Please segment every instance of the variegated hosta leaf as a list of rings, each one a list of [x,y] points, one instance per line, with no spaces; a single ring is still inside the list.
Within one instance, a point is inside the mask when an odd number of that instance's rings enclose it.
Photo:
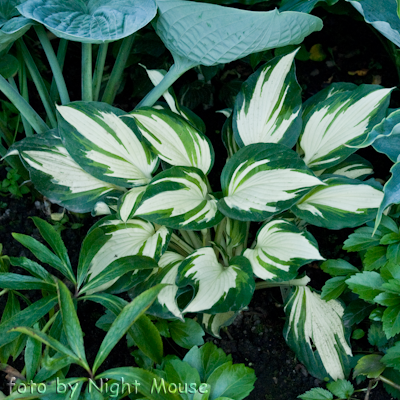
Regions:
[[[148,313],[161,318],[178,318],[183,320],[183,315],[176,301],[177,293],[179,289],[175,282],[177,277],[179,267],[184,258],[184,257],[179,254],[170,251],[166,251],[161,257],[158,263],[160,269],[155,276],[151,283],[151,287],[159,283],[168,284],[165,288],[161,290],[155,301],[149,309]]]
[[[345,160],[339,164],[325,170],[321,171],[323,175],[339,175],[344,176],[351,179],[358,179],[362,180],[373,173],[373,167],[371,163],[367,160],[357,154],[353,154]]]
[[[193,298],[182,312],[206,312],[210,314],[224,313],[230,311],[238,311],[248,305],[252,297],[255,288],[255,284],[250,263],[245,257],[241,256],[235,257],[231,259],[228,267],[224,266],[218,262],[213,249],[210,247],[205,248],[200,248],[186,258],[180,265],[176,282],[179,287],[191,286],[194,290],[194,294]]]
[[[56,107],[59,113],[59,130],[68,151],[78,164],[86,171],[99,179],[124,187],[130,187],[146,185],[152,178],[151,174],[156,168],[158,159],[150,151],[145,144],[140,141],[136,135],[135,131],[140,135],[133,121],[127,118],[121,119],[120,116],[127,114],[105,103],[87,102],[75,102],[68,105]]]
[[[178,229],[184,229],[199,230],[213,226],[217,224],[222,220],[223,216],[218,210],[217,205],[217,201],[208,193],[206,177],[199,169],[191,167],[173,167],[158,174],[151,182],[148,186],[136,211],[135,215],[156,223]]]
[[[343,359],[353,356],[351,350],[346,340],[342,320],[344,310],[343,306],[338,301],[334,300],[328,301],[321,300],[320,295],[311,291],[308,287],[300,286],[295,289],[285,305],[285,312],[288,317],[284,329],[284,336],[286,341],[298,358],[306,367],[311,374],[322,380],[329,376],[335,380],[345,378]],[[315,345],[316,351],[312,350]]]
[[[157,261],[165,251],[170,240],[171,232],[167,227],[161,227],[156,231],[151,223],[137,219],[131,219],[123,222],[111,216],[104,218],[92,227],[87,239],[90,242],[90,234],[95,235],[94,228],[100,228],[108,239],[97,252],[91,261],[88,269],[89,281],[97,275],[114,260],[122,257],[134,255],[141,255],[153,258]],[[96,292],[110,287],[117,279],[115,279],[106,285],[96,288]]]
[[[221,183],[224,196],[217,205],[224,214],[234,219],[250,221],[261,221],[291,207],[298,200],[315,186],[324,185],[303,162],[296,153],[284,145],[271,143],[261,143],[250,145],[242,148],[228,161],[223,170],[221,177]]]
[[[228,158],[232,157],[239,149],[239,147],[234,137],[234,134],[232,126],[232,117],[233,116],[229,115],[223,126],[222,131],[222,140],[225,147],[228,153]]]
[[[317,243],[313,236],[307,232],[301,231],[293,224],[284,220],[273,220],[262,227],[257,234],[257,243],[254,249],[246,249],[243,255],[250,260],[255,275],[260,278],[265,280],[282,281],[288,281],[295,278],[300,267],[314,260],[321,260],[325,259],[319,253]]]
[[[73,160],[59,138],[55,135],[54,131],[50,131],[44,134],[38,134],[18,142],[10,148],[8,155],[19,154],[22,161],[30,173],[30,176],[35,188],[51,201],[64,207],[71,211],[83,213],[91,211],[98,201],[105,201],[107,197],[118,197],[122,195],[124,189],[112,184],[99,180],[86,172]]]
[[[118,217],[124,222],[133,217],[134,214],[142,198],[144,193],[148,186],[144,186],[136,187],[131,189],[120,198],[118,209]]]
[[[228,326],[234,321],[238,313],[234,311],[230,311],[225,313],[219,313],[214,315],[202,313],[203,314],[199,314],[199,319],[202,326],[207,332],[217,338],[221,338],[219,333],[221,328]]]
[[[303,128],[300,140],[300,145],[304,155],[304,161],[311,168],[317,170],[330,167],[338,164],[357,150],[350,146],[356,146],[364,141],[370,131],[385,115],[389,102],[389,96],[392,89],[381,89],[375,85],[362,85],[355,89],[345,90],[341,87],[338,91],[329,87],[309,100],[303,110]]]
[[[188,122],[184,119],[171,111],[165,110],[158,110],[151,108],[144,107],[130,114],[135,120],[144,138],[150,145],[153,151],[164,161],[175,166],[191,166],[199,168],[206,174],[211,170],[214,160],[214,152],[211,144],[208,138],[196,129]]]
[[[290,148],[294,146],[301,131],[301,123],[300,110],[302,102],[301,95],[301,88],[296,79],[295,68],[293,61],[297,50],[289,54],[274,58],[248,78],[244,83],[236,99],[233,117],[233,127],[237,143],[241,146],[257,143],[268,143],[268,142],[285,144]]]
[[[383,192],[377,186],[375,181],[370,181],[364,182],[343,177],[333,177],[325,180],[326,186],[317,187],[301,199],[292,209],[297,216],[311,224],[331,229],[339,229],[358,226],[375,218],[379,207],[383,198]]]

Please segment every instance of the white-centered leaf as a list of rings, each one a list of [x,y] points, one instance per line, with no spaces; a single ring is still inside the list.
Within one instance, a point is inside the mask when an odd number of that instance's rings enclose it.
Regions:
[[[136,255],[140,255],[153,258],[157,261],[165,251],[168,245],[171,233],[169,229],[165,227],[161,227],[156,231],[154,227],[151,223],[137,219],[131,219],[123,222],[111,216],[103,219],[93,226],[87,238],[90,242],[90,235],[96,236],[95,228],[100,228],[105,234],[107,239],[99,249],[92,259],[88,268],[89,281],[96,276],[115,260],[122,257]],[[116,279],[95,289],[96,292],[111,286],[117,279]]]
[[[330,87],[308,100],[304,107],[303,116],[303,128],[300,140],[300,146],[304,154],[304,161],[310,168],[318,170],[339,164],[357,149],[349,146],[356,146],[364,141],[371,129],[385,116],[389,102],[390,92],[394,89],[381,89],[375,85],[362,85],[355,89],[332,91]]]
[[[217,224],[222,220],[223,216],[218,210],[217,205],[217,201],[213,196],[208,193],[206,178],[203,173],[199,169],[191,167],[173,167],[158,174],[149,184],[135,213],[135,215],[158,224],[180,229],[189,229],[198,230],[213,226]]]
[[[253,275],[250,263],[246,258],[242,256],[234,257],[230,262],[229,266],[224,266],[218,262],[213,249],[210,247],[205,248],[200,248],[190,255],[180,264],[176,284],[180,287],[192,286],[194,293],[194,297],[185,308],[182,312],[196,312],[205,311],[211,314],[223,313],[230,311],[237,311],[247,306],[251,299],[255,286]]]
[[[130,35],[146,25],[156,16],[156,5],[154,0],[70,0],[66,1],[58,0],[27,0],[17,8],[22,15],[44,25],[57,36],[65,39],[87,43],[103,43],[118,40]]]
[[[179,0],[157,0],[159,16],[155,25],[155,30],[166,46],[172,53],[191,61],[193,65],[215,65],[219,63],[228,63],[234,60],[242,58],[249,54],[287,45],[301,43],[305,36],[322,28],[322,21],[318,18],[303,13],[291,12],[280,13],[276,10],[267,12],[256,12],[224,7],[216,5]]]
[[[144,138],[149,144],[154,152],[163,160],[171,165],[180,166],[190,166],[197,167],[206,174],[211,170],[214,160],[214,152],[211,144],[209,140],[206,136],[196,129],[186,120],[171,111],[143,107],[143,108],[130,114],[135,120]]]
[[[321,260],[325,259],[319,254],[317,243],[312,235],[305,231],[301,231],[293,224],[284,220],[274,220],[263,226],[257,234],[257,243],[254,249],[246,249],[243,255],[248,258],[252,266],[254,274],[258,277],[265,280],[286,281],[293,279],[297,276],[297,270],[302,266],[314,260]]]
[[[228,326],[234,321],[238,313],[234,311],[229,311],[229,312],[214,314],[214,315],[203,313],[199,315],[200,321],[203,328],[210,334],[217,338],[221,339],[220,332],[219,334],[221,328]]]
[[[321,226],[330,229],[339,229],[358,226],[375,218],[379,207],[383,199],[383,193],[381,189],[373,186],[377,183],[373,181],[364,182],[343,177],[333,177],[325,180],[327,186],[319,187],[314,189],[300,200],[292,209],[297,216],[314,225]]]
[[[285,305],[285,312],[288,317],[284,330],[284,337],[288,344],[296,354],[299,359],[313,376],[323,379],[329,376],[335,380],[345,378],[343,359],[352,356],[351,349],[346,340],[342,320],[344,309],[340,302],[335,300],[331,300],[327,302],[321,299],[317,293],[313,292],[307,287],[302,286],[295,289]]]
[[[16,143],[10,150],[8,155],[19,154],[25,166],[30,173],[31,179],[35,186],[35,188],[51,201],[75,212],[88,212],[92,210],[97,202],[101,201],[108,197],[118,197],[122,195],[124,189],[98,179],[84,171],[71,157],[62,143],[60,139],[55,136],[53,131],[43,134],[38,134]]]
[[[357,154],[353,154],[345,160],[339,164],[325,170],[321,171],[324,175],[339,175],[344,176],[351,179],[358,179],[362,180],[373,173],[373,168],[371,163],[367,160]]]
[[[74,102],[68,105],[56,107],[59,113],[59,130],[68,151],[78,164],[89,173],[98,178],[120,186],[129,187],[145,185],[150,182],[152,173],[156,167],[158,159],[149,150],[145,144],[141,142],[135,132],[140,135],[133,121],[127,118],[122,119],[119,117],[127,113],[103,103]]]
[[[301,106],[301,88],[296,79],[293,61],[297,50],[287,55],[274,58],[247,79],[244,83],[236,99],[233,117],[233,127],[236,141],[240,146],[263,142],[281,143],[293,148],[301,131],[301,119],[299,114]]]
[[[147,185],[145,186],[136,187],[131,189],[121,197],[118,207],[118,215],[120,219],[124,222],[132,218],[142,198],[143,194],[147,188]]]
[[[294,151],[283,145],[271,143],[262,143],[250,145],[242,148],[230,158],[223,170],[221,177],[221,184],[224,196],[217,205],[224,214],[234,219],[245,220],[261,221],[290,207],[315,186],[324,185],[304,163]]]

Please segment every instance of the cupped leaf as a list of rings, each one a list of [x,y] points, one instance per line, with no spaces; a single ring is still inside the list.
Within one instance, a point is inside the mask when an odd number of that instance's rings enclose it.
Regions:
[[[176,283],[179,287],[192,286],[194,293],[193,298],[182,312],[196,312],[205,311],[210,314],[222,313],[230,311],[237,311],[245,307],[249,304],[255,288],[253,274],[250,263],[245,257],[241,256],[235,257],[230,261],[229,266],[224,266],[219,263],[212,248],[208,247],[197,250],[189,256],[180,264]]]
[[[217,201],[213,196],[208,193],[207,182],[207,178],[199,169],[191,167],[173,167],[158,174],[149,184],[135,213],[138,216],[161,225],[165,225],[172,228],[198,230],[210,227],[217,224],[222,220],[223,216],[218,210],[217,205]]]
[[[161,227],[156,231],[151,223],[137,219],[128,220],[126,223],[115,219],[111,215],[111,218],[105,217],[94,226],[86,239],[89,247],[92,241],[91,238],[93,235],[93,241],[99,240],[100,246],[96,247],[95,255],[89,251],[87,256],[89,264],[83,258],[81,263],[89,276],[89,282],[98,275],[110,264],[117,259],[128,256],[138,255],[153,258],[157,261],[167,248],[171,234],[170,230],[165,227]],[[103,285],[99,286],[94,289],[95,291],[104,290],[115,282],[116,278]],[[106,237],[104,241],[96,227],[100,229]]]
[[[300,146],[304,154],[304,161],[311,168],[316,170],[333,166],[339,163],[356,151],[355,147],[363,142],[372,128],[384,118],[389,102],[390,94],[393,89],[383,89],[375,85],[362,85],[357,88],[329,87],[313,97],[305,104],[303,114],[303,129],[300,138]]]
[[[397,12],[397,4],[396,0],[387,0],[383,3],[376,4],[373,0],[359,0],[355,1],[349,0],[345,0],[351,3],[364,18],[366,22],[370,24],[392,42],[400,48],[400,21]]]
[[[188,121],[171,111],[144,107],[130,114],[135,120],[144,138],[151,148],[161,159],[169,164],[177,166],[190,166],[199,168],[205,175],[211,170],[214,160],[214,152],[211,143],[207,137],[191,125]]]
[[[383,198],[383,192],[377,188],[374,182],[364,182],[343,177],[333,177],[325,180],[326,186],[321,186],[314,189],[302,198],[292,209],[296,215],[311,224],[331,229],[339,229],[358,226],[375,218],[377,212]]]
[[[277,47],[300,43],[309,34],[322,28],[322,21],[318,18],[306,14],[293,12],[280,13],[276,10],[267,12],[255,12],[223,7],[217,5],[178,0],[157,0],[160,15],[155,24],[156,31],[168,49],[174,54],[190,60],[193,65],[204,65],[209,66],[221,63],[227,63],[250,54]]]
[[[59,138],[54,135],[54,132],[51,131],[45,134],[38,134],[33,137],[27,138],[13,145],[7,155],[19,155],[25,166],[30,173],[31,180],[37,190],[47,197],[50,201],[65,207],[71,211],[82,213],[91,211],[97,202],[108,197],[119,197],[122,193],[123,189],[111,184],[98,179],[84,171],[73,159],[69,154]]]
[[[232,311],[224,313],[219,313],[214,315],[203,313],[199,314],[199,318],[202,325],[206,332],[212,335],[217,338],[221,339],[220,332],[221,329],[230,325],[234,320],[239,313]]]
[[[313,292],[307,287],[302,286],[295,289],[285,305],[285,312],[288,317],[284,330],[284,336],[288,344],[296,354],[300,361],[305,365],[307,369],[312,375],[323,379],[329,376],[335,380],[345,378],[345,373],[344,360],[348,357],[352,357],[352,352],[345,338],[345,334],[342,321],[344,310],[343,306],[336,300],[332,300],[327,302],[322,300],[318,294]],[[315,345],[316,350],[312,349]]]
[[[257,234],[257,243],[254,249],[246,249],[243,255],[248,258],[252,266],[254,274],[258,277],[265,280],[282,281],[287,281],[295,278],[300,267],[314,260],[324,260],[318,250],[318,246],[313,236],[305,231],[301,231],[293,224],[284,220],[275,220],[268,223],[261,228]]]
[[[374,140],[372,144],[373,146],[378,152],[386,154],[393,162],[396,162],[400,154],[400,110],[396,110],[389,114],[381,123],[374,127],[373,131],[377,132],[377,136]]]
[[[281,143],[291,148],[296,142],[301,130],[300,108],[302,103],[301,96],[301,88],[296,79],[293,60],[297,51],[275,58],[262,67],[243,83],[241,90],[236,98],[235,106],[233,114],[233,126],[236,142],[241,146],[263,142]]]
[[[0,55],[0,75],[1,75],[6,79],[12,78],[18,71],[19,69],[19,63],[17,59],[13,56],[11,54],[7,54],[2,57]],[[0,37],[1,39],[1,34]]]
[[[59,0],[29,0],[17,7],[22,15],[43,24],[58,37],[70,40],[86,43],[103,43],[118,40],[130,35],[143,27],[153,19],[156,13],[156,5],[154,0],[102,0],[98,1],[82,0],[70,0],[66,2]]]
[[[294,151],[281,144],[269,143],[247,145],[232,156],[224,167],[221,177],[221,183],[224,196],[217,205],[223,213],[233,219],[252,221],[261,221],[282,211],[289,208],[314,187],[324,185],[304,163]]]
[[[94,373],[104,361],[120,339],[122,338],[129,329],[135,322],[150,306],[164,286],[165,285],[158,285],[144,292],[123,308],[121,312],[111,326],[101,345],[94,362],[92,369]]]
[[[89,102],[75,102],[65,106],[57,106],[59,117],[59,132],[70,155],[84,170],[93,176],[119,186],[130,187],[146,185],[150,182],[152,173],[156,167],[158,159],[152,155],[147,146],[140,141],[137,135],[141,135],[133,120],[126,118],[119,118],[127,113],[104,103]]]
[[[339,164],[325,170],[323,172],[324,175],[339,175],[344,176],[348,178],[354,179],[358,179],[362,180],[373,173],[373,167],[371,163],[367,160],[360,156],[356,154],[352,154],[345,160]]]

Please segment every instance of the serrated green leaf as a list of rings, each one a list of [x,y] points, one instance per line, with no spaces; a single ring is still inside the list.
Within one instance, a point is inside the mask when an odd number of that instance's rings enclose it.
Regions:
[[[392,261],[396,264],[400,264],[400,243],[397,243],[393,244],[389,244],[388,248],[387,249],[386,257],[391,261]]]
[[[363,263],[363,265],[366,271],[378,270],[379,269],[385,265],[387,261],[386,252],[387,254],[387,248],[383,246],[376,246],[368,249],[364,256]]]
[[[351,290],[359,295],[361,299],[368,301],[373,301],[375,297],[383,291],[382,286],[384,282],[380,275],[376,272],[369,271],[365,271],[362,273],[358,273],[350,277],[346,282]]]
[[[229,266],[224,266],[219,263],[212,248],[208,247],[198,249],[190,255],[180,264],[176,284],[180,287],[192,286],[194,293],[193,298],[186,306],[183,312],[194,312],[205,311],[212,314],[231,311],[237,311],[247,306],[249,303],[253,294],[255,286],[251,264],[245,257],[239,256],[232,258],[229,262]]]
[[[323,286],[321,295],[321,299],[328,301],[333,299],[337,299],[343,292],[346,288],[347,287],[346,282],[347,276],[339,276],[330,279],[326,281],[324,286]]]
[[[368,331],[368,342],[373,346],[377,346],[379,350],[380,349],[384,347],[388,342],[388,340],[382,328],[382,324],[376,323],[372,323]]]
[[[184,322],[180,321],[172,321],[169,325],[170,334],[172,339],[180,346],[187,349],[191,349],[193,346],[199,346],[205,343],[203,337],[205,334],[203,330],[199,324],[194,320],[186,317]]]
[[[370,379],[376,378],[382,374],[386,367],[381,361],[382,356],[378,354],[372,354],[365,356],[358,360],[356,367],[354,368],[353,377],[354,378],[360,375],[366,375]]]
[[[344,379],[341,379],[334,382],[331,382],[327,384],[327,389],[340,399],[346,399],[350,397],[354,392],[354,388],[352,384],[348,381]]]
[[[348,239],[345,240],[344,244],[343,249],[351,252],[364,250],[369,248],[375,246],[379,245],[380,238],[377,233],[373,237],[373,228],[366,227],[359,228],[353,233],[349,235]]]
[[[314,260],[323,260],[324,258],[320,255],[316,241],[312,235],[304,231],[300,231],[294,224],[281,219],[272,221],[264,225],[257,233],[257,243],[254,249],[246,249],[243,255],[248,258],[252,266],[254,274],[258,277],[265,280],[288,281],[295,278],[300,267]]]
[[[382,357],[381,362],[386,365],[386,366],[391,367],[400,371],[400,342],[396,342],[395,345],[388,349],[386,354]]]
[[[367,303],[360,299],[356,299],[358,300],[353,301],[346,307],[345,312],[343,316],[343,321],[346,326],[352,326],[361,322],[368,316],[375,307],[375,305]]]
[[[118,40],[132,34],[144,26],[153,19],[156,13],[156,5],[154,0],[137,0],[133,3],[125,0],[104,0],[93,3],[87,0],[82,1],[72,0],[65,2],[58,0],[29,0],[18,6],[18,9],[23,16],[34,20],[44,25],[57,36],[64,39],[87,43],[103,43]]]
[[[382,375],[383,376],[393,382],[399,382],[400,380],[400,372],[397,370],[392,369],[394,368],[386,368]],[[400,398],[400,390],[399,390],[388,384],[384,383],[384,387],[389,394],[394,397],[398,399]]]
[[[332,276],[343,276],[352,275],[359,272],[359,269],[355,267],[345,260],[341,259],[332,259],[323,262],[320,267],[324,272],[331,275]]]
[[[301,130],[301,119],[299,115],[301,106],[301,89],[296,79],[293,61],[297,50],[287,55],[277,57],[267,63],[245,81],[236,99],[233,115],[233,129],[236,141],[241,147],[249,144],[270,142],[284,144],[291,148],[296,142]]]
[[[324,389],[320,388],[312,388],[312,389],[297,397],[303,400],[331,400],[334,398],[333,397],[332,393]]]
[[[213,196],[208,193],[207,183],[207,179],[200,169],[192,167],[173,167],[158,174],[150,183],[147,188],[135,213],[135,215],[155,223],[178,229],[184,229],[199,230],[214,226],[220,222],[223,218],[217,207],[217,201]]]
[[[229,159],[224,168],[221,177],[221,184],[224,196],[217,205],[225,215],[234,219],[250,221],[262,221],[269,217],[289,208],[297,201],[314,187],[324,184],[305,166],[303,161],[290,149],[280,144],[270,143],[260,143],[249,145],[242,148]]]

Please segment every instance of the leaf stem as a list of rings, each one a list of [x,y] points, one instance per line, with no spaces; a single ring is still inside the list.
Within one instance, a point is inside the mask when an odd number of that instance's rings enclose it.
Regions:
[[[62,74],[63,69],[68,45],[68,41],[65,39],[60,39],[57,52],[57,61],[60,68]],[[54,74],[53,77],[50,90],[50,96],[54,103],[60,100],[59,91],[58,93],[57,83],[55,79]]]
[[[81,63],[82,67],[81,71],[82,85],[82,101],[93,101],[92,74],[92,43],[82,43],[82,59]]]
[[[27,81],[27,77],[26,66],[23,59],[21,52],[18,52],[18,56],[20,67],[20,69],[18,75],[19,82],[20,92],[23,98],[29,103],[29,94]],[[24,127],[25,135],[26,137],[30,137],[33,136],[33,131],[32,127],[28,122],[24,116],[22,116],[22,122]]]
[[[178,237],[174,232],[171,237],[171,241],[182,249],[188,254],[191,254],[195,250],[184,241]]]
[[[123,39],[121,46],[118,53],[117,58],[112,71],[108,82],[103,95],[102,101],[107,103],[112,104],[114,100],[121,82],[121,78],[133,44],[135,36],[135,33]]]
[[[193,244],[195,249],[201,248],[202,246],[202,242],[194,231],[189,231],[191,230],[187,231],[187,232]]]
[[[35,28],[36,33],[40,41],[49,63],[60,95],[61,102],[63,105],[69,103],[70,99],[61,68],[49,39],[43,26],[38,24]]]
[[[50,98],[50,96],[38,69],[29,51],[22,38],[17,40],[17,45],[22,55],[30,73],[36,87],[45,109],[51,125],[54,129],[57,125],[55,114],[55,107],[53,103]]]
[[[108,43],[102,43],[104,44],[100,44],[98,51],[93,78],[93,84],[92,82],[93,90],[93,101],[98,101],[103,76],[104,68],[105,63],[107,54],[108,47]]]
[[[20,95],[18,91],[9,84],[5,78],[0,75],[0,90],[12,103],[22,114],[37,133],[42,133],[48,131],[49,127],[37,113],[24,98]]]
[[[185,241],[192,247],[194,247],[194,246],[189,235],[188,236],[188,232],[182,229],[180,230],[179,231]]]
[[[395,388],[395,389],[400,390],[400,385],[399,385],[388,379],[382,376],[378,376],[380,377],[376,378],[387,384]]]

